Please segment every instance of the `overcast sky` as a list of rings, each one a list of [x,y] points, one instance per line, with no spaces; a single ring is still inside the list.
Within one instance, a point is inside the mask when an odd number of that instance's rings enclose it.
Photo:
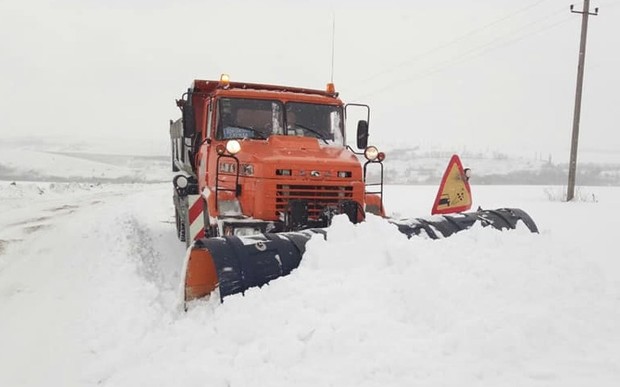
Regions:
[[[323,88],[331,76],[332,14],[336,20],[334,81],[344,101],[369,103],[372,107],[371,142],[384,146],[442,145],[478,149],[490,148],[501,152],[552,153],[557,160],[568,159],[574,100],[581,16],[569,12],[570,1],[548,0],[325,1],[275,1],[47,0],[0,0],[0,81],[0,138],[19,136],[56,136],[66,134],[78,137],[147,138],[167,143],[169,119],[180,116],[174,102],[195,78],[214,79],[227,72],[233,80]],[[600,6],[600,15],[590,18],[579,150],[620,153],[620,0],[592,1],[592,7]]]

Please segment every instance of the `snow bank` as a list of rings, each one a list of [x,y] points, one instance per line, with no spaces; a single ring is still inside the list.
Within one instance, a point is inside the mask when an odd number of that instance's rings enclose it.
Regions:
[[[287,277],[277,279],[267,286],[227,298],[223,304],[203,301],[184,314],[173,307],[185,248],[175,240],[169,186],[162,185],[104,197],[102,204],[77,211],[43,232],[28,245],[17,245],[6,254],[14,262],[0,270],[0,343],[0,362],[11,370],[0,373],[0,385],[38,385],[52,381],[65,385],[148,386],[306,386],[349,385],[374,386],[432,385],[475,385],[616,386],[620,378],[620,335],[616,327],[620,321],[620,265],[606,249],[615,234],[608,215],[620,208],[616,189],[603,190],[598,203],[549,203],[542,189],[494,187],[478,196],[478,202],[489,209],[497,200],[509,206],[521,202],[539,224],[542,234],[530,234],[525,227],[508,233],[478,227],[444,240],[407,239],[393,226],[375,216],[356,226],[339,216],[329,230],[328,239],[312,238],[300,267]],[[411,198],[426,196],[416,187],[390,187],[389,207],[404,214],[415,215]],[[603,227],[581,227],[584,219]],[[39,377],[27,371],[36,363]],[[29,292],[15,292],[16,286]]]

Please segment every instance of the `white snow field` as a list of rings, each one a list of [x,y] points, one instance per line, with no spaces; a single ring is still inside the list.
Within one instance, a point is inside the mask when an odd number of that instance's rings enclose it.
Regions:
[[[176,240],[170,184],[106,185],[0,182],[0,386],[416,386],[620,386],[620,262],[617,248],[620,188],[585,188],[580,193],[580,202],[564,203],[554,199],[562,194],[561,187],[473,186],[475,207],[522,207],[537,221],[541,234],[531,234],[524,226],[508,233],[478,227],[444,240],[408,239],[385,221],[374,216],[356,226],[337,216],[326,241],[317,236],[310,241],[301,266],[289,276],[272,281],[268,286],[226,299],[224,303],[200,302],[185,313],[177,307],[180,273],[185,253],[184,245]],[[386,193],[386,205],[391,212],[404,217],[428,215],[436,187],[389,186]]]

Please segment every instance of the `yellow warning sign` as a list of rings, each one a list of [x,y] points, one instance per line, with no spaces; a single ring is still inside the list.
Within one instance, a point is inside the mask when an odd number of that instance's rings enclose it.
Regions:
[[[443,176],[431,213],[434,214],[445,214],[465,211],[470,209],[472,205],[472,201],[471,192],[467,176],[457,155],[453,155]]]

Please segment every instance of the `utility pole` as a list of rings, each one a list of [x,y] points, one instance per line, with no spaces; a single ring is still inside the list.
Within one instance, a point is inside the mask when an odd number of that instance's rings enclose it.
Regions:
[[[576,174],[578,141],[582,94],[586,46],[587,31],[588,25],[588,17],[598,15],[598,7],[593,14],[589,12],[590,0],[584,0],[583,11],[574,11],[574,5],[570,5],[570,12],[582,14],[581,34],[579,56],[577,80],[573,122],[571,147],[570,156],[568,184],[567,197],[567,201],[571,201],[574,197]]]

